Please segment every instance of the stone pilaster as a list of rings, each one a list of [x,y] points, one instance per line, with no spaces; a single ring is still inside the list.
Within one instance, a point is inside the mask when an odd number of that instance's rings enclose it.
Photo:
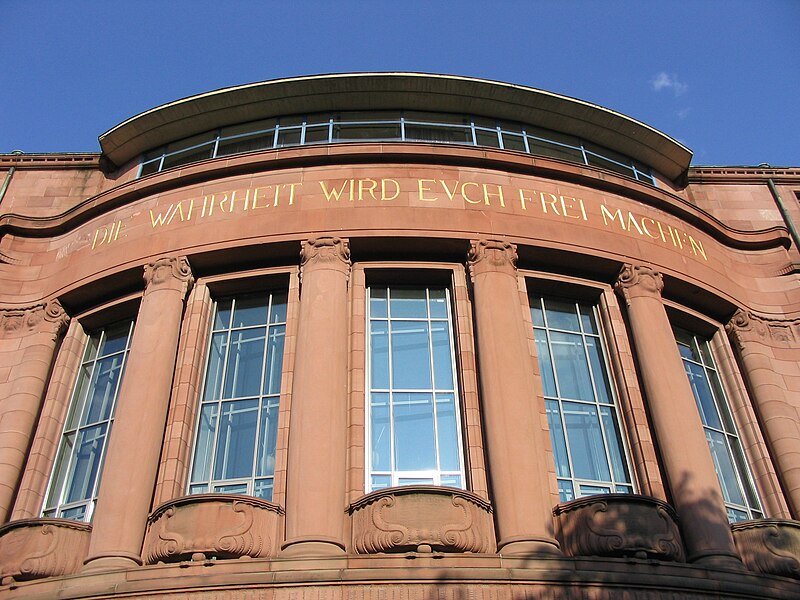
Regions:
[[[660,273],[647,266],[626,264],[623,268],[616,283],[616,290],[625,299],[636,354],[640,363],[642,380],[674,505],[678,516],[689,561],[696,563],[741,568],[729,526],[720,487],[692,390],[681,359],[661,296],[664,283]]]
[[[521,311],[516,268],[516,248],[513,244],[492,240],[472,241],[468,257],[468,263],[473,284],[475,321],[479,370],[481,374],[481,401],[488,456],[492,500],[495,506],[499,553],[506,555],[559,554],[559,547],[554,535],[547,455],[544,450],[549,444],[541,425],[540,397],[536,389],[533,360],[529,353],[528,337]]]
[[[800,519],[800,422],[797,418],[800,414],[800,320],[770,319],[739,309],[726,326],[726,330],[740,359],[762,422],[764,434],[779,472],[793,519]]]
[[[141,563],[141,549],[151,504],[165,428],[185,297],[194,281],[190,267],[185,257],[164,257],[145,267],[144,278],[146,285],[137,318],[124,377],[120,388],[114,424],[110,436],[94,519],[93,530],[85,571],[127,568]]]
[[[20,478],[42,403],[57,343],[69,320],[58,300],[48,302],[21,309],[0,310],[0,353],[3,357],[2,363],[10,368],[4,372],[0,371],[0,522],[7,520]]]
[[[348,241],[333,237],[320,237],[303,242],[301,252],[301,289],[296,350],[290,415],[287,482],[286,540],[282,548],[283,555],[302,556],[344,554],[344,526],[346,499],[346,455],[348,356],[348,283],[351,265]]]

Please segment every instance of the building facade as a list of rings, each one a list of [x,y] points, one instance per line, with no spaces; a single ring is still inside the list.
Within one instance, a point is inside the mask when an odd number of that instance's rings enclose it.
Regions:
[[[224,89],[166,104],[133,117],[100,136],[100,154],[0,154],[0,598],[571,598],[797,598],[800,586],[800,263],[796,223],[800,223],[800,167],[690,167],[691,152],[664,134],[612,110],[539,90],[470,78],[402,73],[372,73],[286,79]]]

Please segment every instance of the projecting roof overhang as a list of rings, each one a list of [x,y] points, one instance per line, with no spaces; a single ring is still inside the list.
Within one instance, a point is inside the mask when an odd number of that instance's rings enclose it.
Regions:
[[[526,123],[570,134],[634,158],[672,179],[678,179],[689,168],[692,152],[670,137],[643,123],[614,111],[580,100],[528,87],[465,77],[411,73],[357,73],[321,75],[275,80],[221,89],[179,100],[148,110],[125,121],[100,136],[100,144],[104,155],[118,166],[146,151],[194,134],[237,123],[283,115],[331,111],[398,109],[464,113]]]

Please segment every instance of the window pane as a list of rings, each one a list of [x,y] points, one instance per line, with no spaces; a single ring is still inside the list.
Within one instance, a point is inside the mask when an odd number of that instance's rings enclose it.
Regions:
[[[224,393],[224,398],[255,396],[259,394],[264,353],[265,339],[265,327],[232,332],[230,354],[227,364]]]
[[[95,363],[93,378],[88,406],[82,424],[89,424],[109,419],[114,400],[116,396],[117,387],[121,374],[124,355],[118,354],[111,357],[101,359]]]
[[[278,404],[275,400],[271,402],[265,402],[261,410],[260,434],[255,475],[257,476],[270,476],[274,475],[277,437],[278,411]]]
[[[602,351],[599,345],[599,339],[587,336],[585,339],[586,347],[590,360],[598,402],[609,404],[613,402],[609,380],[604,366],[604,362],[602,356]]]
[[[548,345],[545,332],[537,329],[535,333],[537,352],[540,365],[540,370],[545,396],[556,397],[557,393],[549,345]]]
[[[255,445],[256,430],[258,415],[258,400],[245,400],[241,401],[223,403],[221,414],[215,462],[214,475],[215,480],[251,477],[253,469],[253,452]]]
[[[427,318],[427,298],[425,289],[414,289],[394,288],[391,290],[390,301],[391,318],[395,319],[404,318],[419,318],[423,319]]]
[[[693,390],[702,421],[704,425],[718,429],[722,428],[721,422],[718,415],[711,391],[702,366],[689,362],[685,362],[686,371]]]
[[[232,312],[232,299],[217,302],[213,330],[226,329],[230,327],[230,319]]]
[[[371,397],[370,416],[371,446],[372,455],[371,459],[372,469],[379,471],[391,471],[391,439],[389,413],[389,394],[373,392]]]
[[[392,321],[391,346],[392,386],[395,389],[431,389],[432,385],[431,376],[428,331],[428,323],[419,321]]]
[[[204,481],[209,479],[213,448],[213,441],[217,426],[218,404],[212,404],[203,406],[200,413],[199,427],[197,437],[191,478],[193,482],[200,481]]]
[[[370,301],[370,316],[373,318],[384,318],[388,317],[387,289],[383,288],[371,288],[369,293]]]
[[[630,482],[626,465],[621,437],[614,412],[611,408],[603,406],[600,410],[612,467],[615,481],[626,482]]]
[[[571,302],[567,302],[555,299],[547,299],[545,303],[547,322],[548,328],[580,332],[580,327],[575,303]]]
[[[370,325],[371,329],[370,336],[371,351],[370,356],[370,367],[371,385],[372,389],[389,389],[389,365],[388,322],[382,321],[372,321]]]
[[[434,377],[437,390],[447,390],[452,389],[453,381],[453,375],[451,359],[452,356],[448,324],[445,322],[431,322],[431,332],[433,348],[434,372]]]
[[[589,371],[581,335],[556,332],[551,332],[550,337],[560,393],[562,398],[576,399],[590,401],[594,400]]]
[[[401,471],[432,470],[437,468],[436,460],[434,422],[432,395],[423,393],[409,393],[395,392],[393,402],[393,410],[395,453],[395,468]]]
[[[740,505],[745,505],[745,501],[738,484],[733,463],[726,443],[724,434],[706,429],[706,436],[712,456],[716,471],[720,481],[725,501]]]
[[[254,496],[270,501],[272,500],[273,492],[273,479],[264,479],[260,480],[256,480],[254,488]]]
[[[212,335],[211,345],[209,352],[209,359],[207,368],[204,395],[205,400],[221,398],[221,390],[222,376],[224,365],[228,334],[227,332],[220,332]]]
[[[237,298],[235,304],[232,327],[236,328],[262,325],[267,323],[267,317],[268,297],[260,295],[251,295]]]
[[[285,325],[274,326],[269,328],[269,334],[267,342],[267,348],[268,352],[265,366],[264,385],[263,393],[272,395],[280,393],[281,377],[281,372],[283,359],[285,332]]]
[[[286,323],[287,305],[287,294],[283,292],[272,294],[272,302],[270,310],[270,324],[282,323]]]
[[[101,456],[104,446],[107,424],[104,423],[81,430],[78,436],[77,453],[74,459],[74,463],[65,499],[66,503],[88,499],[93,496],[95,483],[100,467]]]
[[[561,412],[557,401],[547,400],[546,406],[548,425],[550,431],[552,446],[557,475],[560,477],[570,477],[571,475],[565,435],[561,418]]]
[[[456,471],[460,469],[460,464],[456,418],[455,398],[453,394],[436,394],[436,413],[439,447],[439,466],[441,470]]]
[[[447,307],[448,301],[446,289],[430,289],[429,292],[430,303],[429,301],[430,313],[430,318],[440,318],[444,319],[448,318],[448,312]]]
[[[611,475],[605,453],[598,415],[596,407],[592,405],[569,402],[563,403],[565,425],[569,442],[575,474],[577,478],[607,481],[611,481]]]

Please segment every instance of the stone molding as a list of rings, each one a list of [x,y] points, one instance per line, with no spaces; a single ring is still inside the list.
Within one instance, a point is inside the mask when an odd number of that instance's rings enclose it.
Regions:
[[[727,333],[735,342],[740,350],[744,349],[747,342],[760,342],[773,347],[800,348],[800,319],[778,319],[764,317],[743,309],[738,309],[725,327]]]
[[[685,558],[675,512],[667,503],[652,497],[632,494],[610,494],[586,497],[557,505],[553,511],[560,526],[558,538],[565,553],[574,556],[594,556],[647,558],[683,562]]]
[[[751,571],[800,579],[800,522],[796,521],[775,519],[761,519],[736,523],[731,526],[737,548],[746,567]]]
[[[255,497],[227,494],[201,494],[174,499],[159,506],[148,519],[148,529],[145,539],[143,554],[145,564],[217,558],[239,558],[245,556],[263,558],[275,555],[278,519],[285,512],[278,505]]]
[[[623,297],[627,306],[630,306],[630,302],[632,298],[643,297],[648,297],[655,298],[660,300],[664,284],[662,274],[649,266],[626,263],[620,272],[614,286],[617,293]]]
[[[353,547],[358,554],[367,554],[418,551],[487,553],[495,551],[490,504],[471,492],[436,486],[405,486],[381,490],[368,494],[352,504],[348,509],[352,517]]]
[[[301,243],[300,255],[301,259],[300,279],[301,283],[304,272],[311,269],[331,269],[345,273],[349,277],[351,266],[351,261],[349,241],[338,237],[326,236],[311,238]]]
[[[92,527],[87,523],[64,519],[37,518],[13,521],[0,528],[0,583],[5,585],[11,582],[72,574],[79,571],[88,552],[89,539]]]
[[[472,282],[478,274],[489,272],[501,272],[516,277],[516,272],[518,255],[516,245],[502,240],[472,240],[468,251],[467,262]]]
[[[54,299],[47,302],[20,309],[0,309],[0,329],[4,337],[11,338],[21,337],[45,331],[53,332],[53,339],[56,340],[69,322],[69,317],[58,300]]]
[[[185,296],[191,288],[194,282],[194,278],[188,261],[186,257],[163,257],[145,266],[144,272],[145,290],[145,294],[163,288],[170,288],[177,284]]]

